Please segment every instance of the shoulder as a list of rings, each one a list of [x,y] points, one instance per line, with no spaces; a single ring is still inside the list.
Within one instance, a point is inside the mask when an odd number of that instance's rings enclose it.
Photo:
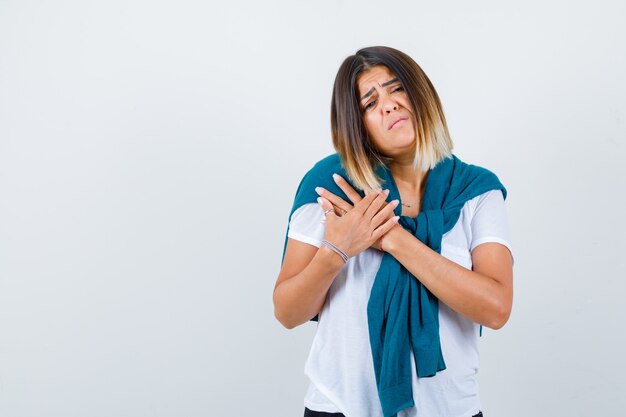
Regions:
[[[448,163],[452,171],[452,175],[457,181],[461,189],[472,189],[472,200],[485,195],[492,190],[500,190],[503,199],[507,198],[507,190],[498,177],[493,171],[482,166],[467,163],[461,160],[454,154],[452,154]]]
[[[460,227],[464,229],[466,233],[478,222],[482,223],[500,219],[506,215],[505,201],[501,190],[497,189],[491,189],[480,194],[468,200],[464,203],[460,213],[459,219],[455,227]]]
[[[442,249],[445,248],[447,254],[454,253],[463,255],[467,261],[474,248],[483,243],[490,242],[500,243],[508,247],[511,252],[510,236],[507,212],[503,195],[499,189],[494,189],[485,192],[465,202],[457,222],[453,228],[444,234],[442,242]]]
[[[343,166],[339,157],[338,153],[333,153],[321,159],[314,164],[306,173],[303,180],[311,177],[316,178],[323,177],[339,171],[344,171]]]
[[[474,217],[474,215],[484,209],[500,209],[504,207],[505,203],[505,199],[503,193],[498,189],[492,189],[481,194],[467,201],[466,206],[467,211],[471,213],[471,217]]]
[[[305,173],[300,182],[297,189],[292,208],[291,213],[304,204],[316,202],[318,196],[314,189],[317,187],[322,187],[330,190],[336,193],[337,187],[331,175],[336,172],[341,175],[344,171],[338,154],[334,153],[323,158],[318,161]]]

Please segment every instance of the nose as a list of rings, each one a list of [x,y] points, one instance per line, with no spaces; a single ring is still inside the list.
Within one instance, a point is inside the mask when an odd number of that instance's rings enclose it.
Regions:
[[[388,95],[389,96],[385,97],[384,102],[382,107],[384,112],[388,114],[392,111],[397,111],[398,109],[398,105],[396,101],[392,97]]]

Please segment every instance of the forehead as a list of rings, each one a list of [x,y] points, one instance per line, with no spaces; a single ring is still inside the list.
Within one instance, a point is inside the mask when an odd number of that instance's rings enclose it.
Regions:
[[[379,86],[385,82],[390,80],[394,78],[395,74],[390,71],[386,66],[378,65],[373,67],[368,70],[363,72],[358,76],[356,81],[358,90],[361,95],[368,91],[371,87],[375,87]]]

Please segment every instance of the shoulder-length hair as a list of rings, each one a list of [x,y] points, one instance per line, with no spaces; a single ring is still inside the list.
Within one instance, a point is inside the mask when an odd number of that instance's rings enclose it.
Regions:
[[[385,46],[376,46],[361,49],[344,60],[339,69],[334,84],[331,105],[331,125],[333,145],[343,163],[346,172],[356,187],[362,190],[369,189],[379,190],[384,180],[375,173],[376,168],[381,165],[388,166],[394,159],[383,155],[376,149],[367,132],[359,105],[357,79],[360,74],[377,65],[382,65],[388,68],[399,80],[406,92],[414,114],[414,129],[416,133],[414,166],[423,171],[433,168],[438,162],[452,154],[452,143],[441,104],[436,90],[424,72],[414,60],[403,52]]]

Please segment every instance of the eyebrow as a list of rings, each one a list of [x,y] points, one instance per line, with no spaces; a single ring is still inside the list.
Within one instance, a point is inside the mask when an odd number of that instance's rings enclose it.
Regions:
[[[398,81],[399,81],[397,77],[394,78],[381,84],[381,87],[385,87]],[[369,97],[375,90],[373,86],[369,91],[362,96],[359,101],[361,101]]]

